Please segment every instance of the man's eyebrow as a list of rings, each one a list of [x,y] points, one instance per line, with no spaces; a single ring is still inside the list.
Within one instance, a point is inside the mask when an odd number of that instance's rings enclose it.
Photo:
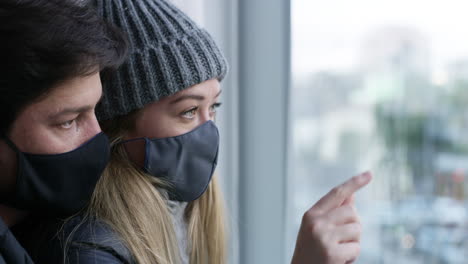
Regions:
[[[63,115],[73,114],[77,114],[89,111],[95,108],[91,105],[87,105],[85,106],[79,107],[75,107],[65,108],[57,112],[50,115],[49,114],[49,119],[55,119]]]
[[[181,101],[191,99],[200,101],[205,100],[205,97],[200,95],[188,94],[187,95],[183,95],[177,98],[170,102],[170,104],[175,104],[181,102]],[[221,94],[222,90],[221,90],[216,94],[215,98],[216,98]]]
[[[49,115],[49,119],[55,119],[63,115],[72,114],[78,114],[84,112],[90,111],[96,107],[93,105],[84,105],[86,106],[75,107],[65,108],[59,111],[60,112],[53,113]],[[98,103],[101,101],[104,95],[104,93],[101,93],[101,95],[98,101]]]

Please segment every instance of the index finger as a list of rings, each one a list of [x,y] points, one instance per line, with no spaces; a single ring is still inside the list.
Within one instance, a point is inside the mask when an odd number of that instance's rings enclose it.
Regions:
[[[346,199],[345,199],[341,205],[354,205],[355,201],[355,195],[353,194],[350,196]]]
[[[353,177],[342,184],[334,188],[317,202],[311,209],[322,211],[320,212],[327,212],[331,210],[340,206],[357,191],[369,183],[372,178],[372,175],[369,171],[364,173]]]

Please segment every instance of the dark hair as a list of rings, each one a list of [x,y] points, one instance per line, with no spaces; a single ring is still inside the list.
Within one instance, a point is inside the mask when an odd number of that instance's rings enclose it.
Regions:
[[[93,8],[82,1],[70,0],[0,0],[0,133],[6,133],[21,110],[27,105],[40,97],[59,83],[70,79],[116,68],[124,61],[127,51],[127,42],[123,34],[119,30],[103,21]]]

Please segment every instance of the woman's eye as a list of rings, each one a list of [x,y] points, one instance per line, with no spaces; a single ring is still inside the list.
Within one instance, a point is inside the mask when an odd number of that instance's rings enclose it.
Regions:
[[[71,120],[64,122],[60,124],[59,123],[60,128],[65,129],[70,129],[73,125],[75,122],[75,120]]]
[[[185,118],[191,119],[194,118],[194,117],[196,113],[197,108],[193,108],[189,110],[182,113],[182,116]]]
[[[210,108],[210,112],[215,113],[216,113],[218,108],[223,104],[221,103],[217,103],[213,104]]]

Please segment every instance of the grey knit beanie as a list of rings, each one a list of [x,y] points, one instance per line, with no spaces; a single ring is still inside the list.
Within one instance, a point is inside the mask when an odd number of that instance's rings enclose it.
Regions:
[[[96,111],[97,116],[100,121],[111,119],[141,108],[148,104],[187,88],[211,79],[223,79],[227,72],[227,63],[223,55],[208,32],[200,28],[180,10],[170,3],[164,0],[93,0],[100,15],[110,22],[121,28],[128,36],[130,47],[130,53],[127,62],[103,81],[104,96]]]

